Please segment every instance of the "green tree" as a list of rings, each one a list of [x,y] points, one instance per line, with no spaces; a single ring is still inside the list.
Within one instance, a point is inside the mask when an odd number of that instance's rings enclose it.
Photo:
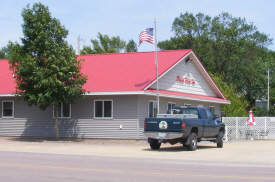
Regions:
[[[126,45],[125,48],[125,52],[137,52],[137,45],[132,38]]]
[[[223,105],[221,106],[221,110],[224,110],[227,117],[234,117],[238,116],[239,117],[243,117],[247,116],[247,112],[246,108],[250,105],[249,104],[245,99],[243,94],[240,94],[236,92],[236,87],[232,84],[227,84],[222,81],[223,79],[223,75],[215,74],[217,75],[211,75],[211,76],[224,95],[227,99],[231,101],[231,104],[229,105]]]
[[[5,53],[2,48],[0,51],[0,59],[4,59],[5,57]]]
[[[275,106],[275,52],[270,50],[267,53],[266,57],[263,59],[266,61],[267,65],[266,65],[270,72],[270,76],[269,80],[270,84],[270,108]],[[264,91],[267,95],[267,86],[265,91],[264,89]],[[268,79],[267,77],[266,82],[267,82],[267,78]],[[267,74],[265,75],[267,76]]]
[[[115,37],[111,37],[111,38],[107,35],[103,35],[100,33],[98,33],[98,39],[100,40],[92,39],[91,38],[92,47],[86,46],[83,47],[83,49],[80,54],[93,54],[112,53],[118,53],[122,51],[125,48],[126,42],[121,39],[120,38],[119,36]]]
[[[14,47],[14,43],[13,43],[10,41],[9,41],[7,46],[3,47],[0,51],[0,59],[9,59],[9,57],[12,53],[12,48]]]
[[[110,38],[108,35],[103,35],[100,33],[98,33],[98,40],[94,39],[91,39],[92,47],[90,46],[83,46],[83,48],[80,52],[81,55],[86,54],[93,54],[112,53],[119,53],[124,51],[127,52],[137,52],[137,44],[131,39],[126,45],[126,42],[121,39],[120,38],[119,36],[113,37]]]
[[[236,86],[237,92],[243,93],[252,106],[255,99],[263,97],[266,86],[266,76],[267,66],[266,62],[267,46],[271,44],[272,40],[268,35],[259,32],[253,23],[247,23],[245,19],[232,17],[232,15],[225,13],[221,13],[220,15],[213,18],[200,13],[194,16],[193,14],[185,13],[174,19],[172,30],[176,35],[169,40],[159,42],[158,47],[163,50],[172,49],[193,49],[208,71],[212,73],[218,73],[223,75],[223,81],[228,84],[232,84]]]
[[[32,8],[28,7],[23,9],[22,14],[24,23],[22,24],[24,38],[22,38],[22,46],[16,44],[13,48],[10,63],[15,73],[17,85],[16,90],[16,94],[28,102],[28,106],[39,105],[39,109],[46,110],[51,104],[54,108],[55,122],[55,136],[57,140],[59,139],[58,126],[58,107],[60,103],[68,104],[73,103],[76,99],[84,97],[85,90],[81,86],[86,83],[87,77],[80,72],[81,65],[81,61],[76,60],[73,48],[69,46],[65,39],[68,33],[64,26],[61,26],[60,22],[57,18],[52,18],[48,8],[40,3],[35,3]]]

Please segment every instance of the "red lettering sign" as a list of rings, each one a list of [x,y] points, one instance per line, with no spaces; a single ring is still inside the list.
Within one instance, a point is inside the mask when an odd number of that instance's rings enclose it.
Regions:
[[[190,83],[195,84],[195,80],[193,79],[188,79],[187,77],[183,78],[184,77],[177,76],[177,81],[185,83],[189,83],[190,85]]]
[[[177,76],[177,81],[184,82],[184,79],[179,76]]]

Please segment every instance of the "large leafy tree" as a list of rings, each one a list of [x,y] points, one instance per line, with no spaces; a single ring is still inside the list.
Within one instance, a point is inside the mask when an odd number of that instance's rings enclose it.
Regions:
[[[215,74],[216,75],[211,75],[211,76],[222,92],[227,99],[231,101],[231,104],[229,105],[223,105],[221,106],[221,110],[225,111],[225,115],[228,117],[237,117],[235,116],[242,117],[247,116],[247,112],[246,109],[249,105],[249,104],[245,99],[243,94],[236,93],[236,89],[234,85],[232,84],[227,84],[222,81],[223,79],[223,75]]]
[[[48,8],[40,3],[35,3],[31,9],[29,5],[22,12],[22,16],[24,21],[23,26],[23,32],[22,45],[17,44],[12,48],[11,64],[16,76],[17,87],[16,90],[16,95],[23,97],[24,100],[27,101],[29,106],[38,105],[40,109],[44,110],[52,105],[54,107],[55,123],[55,136],[57,140],[59,139],[58,126],[58,107],[60,103],[71,104],[78,98],[83,98],[85,91],[81,86],[86,83],[87,77],[80,72],[81,65],[81,61],[76,60],[73,48],[65,41],[68,31],[61,25],[59,20],[55,18],[52,18]]]
[[[218,73],[223,76],[223,81],[227,84],[231,84],[235,85],[236,92],[243,93],[252,106],[255,99],[260,98],[266,94],[263,92],[266,87],[266,80],[267,62],[269,61],[265,57],[267,53],[266,47],[271,44],[272,40],[268,35],[259,32],[253,23],[247,23],[245,19],[232,17],[232,15],[225,13],[221,13],[220,15],[213,18],[200,13],[194,16],[193,14],[185,13],[174,19],[172,30],[176,35],[169,40],[163,41],[158,44],[159,48],[164,50],[171,49],[193,49],[208,71],[212,73]]]
[[[123,51],[124,49],[125,51],[126,52],[137,52],[137,47],[136,43],[132,40],[130,40],[126,45],[126,41],[124,41],[118,36],[114,37],[110,37],[107,35],[103,35],[100,33],[98,33],[98,40],[96,39],[91,39],[92,47],[90,46],[84,46],[82,50],[81,49],[80,54],[93,54],[112,53],[118,53]]]

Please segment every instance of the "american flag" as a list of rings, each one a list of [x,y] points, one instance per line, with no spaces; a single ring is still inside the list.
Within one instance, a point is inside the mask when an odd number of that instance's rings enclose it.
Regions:
[[[154,44],[153,30],[155,29],[152,28],[148,28],[144,29],[140,34],[139,39],[139,47],[140,45],[143,41],[144,41],[148,42],[152,44]]]

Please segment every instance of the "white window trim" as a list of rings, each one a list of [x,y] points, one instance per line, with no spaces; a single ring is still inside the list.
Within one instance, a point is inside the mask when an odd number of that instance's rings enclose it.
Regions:
[[[176,103],[174,102],[167,102],[167,111],[169,109],[168,105],[171,104],[172,105],[173,103],[176,107]]]
[[[98,100],[94,100],[94,119],[113,119],[113,99],[96,99]],[[101,117],[96,117],[95,110],[96,107],[95,106],[96,101],[103,101],[101,102],[107,101],[111,101],[111,108],[112,106],[111,111],[111,117],[103,117],[105,116]],[[104,103],[102,107],[103,107],[102,110],[103,108],[103,112],[104,110]]]
[[[190,106],[192,105],[188,103],[184,103],[184,106]]]
[[[71,118],[71,105],[70,103],[69,113],[69,117],[61,117],[63,116],[57,118]],[[55,111],[53,106],[53,118],[55,118]],[[61,104],[61,112],[63,109],[63,101]],[[63,112],[59,113],[62,115]]]
[[[198,104],[198,107],[202,108],[203,106],[204,105]]]
[[[215,106],[209,106],[209,110],[211,111],[210,107],[211,108],[214,108],[214,112],[215,112]],[[215,115],[215,113],[213,113],[211,114]]]
[[[3,100],[2,102],[2,118],[14,118],[14,100]],[[4,113],[4,102],[12,102],[13,104],[12,112],[12,116],[5,116],[3,115]]]
[[[148,108],[147,106],[148,110],[148,118],[150,113],[149,112],[149,106],[150,102],[157,103],[157,101],[151,100],[149,100],[148,103]]]

